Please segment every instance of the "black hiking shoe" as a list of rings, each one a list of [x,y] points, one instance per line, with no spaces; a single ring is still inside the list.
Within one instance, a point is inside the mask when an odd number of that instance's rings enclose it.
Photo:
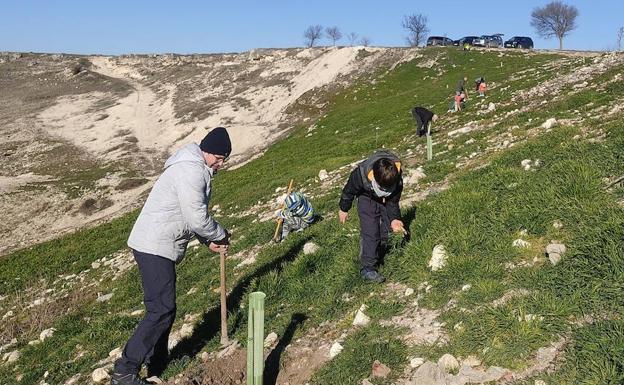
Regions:
[[[362,270],[361,272],[361,276],[365,281],[375,283],[382,283],[385,281],[385,277],[384,277],[376,271],[374,270]]]
[[[147,382],[141,378],[136,374],[125,374],[113,373],[111,377],[111,385],[151,385],[151,383]]]

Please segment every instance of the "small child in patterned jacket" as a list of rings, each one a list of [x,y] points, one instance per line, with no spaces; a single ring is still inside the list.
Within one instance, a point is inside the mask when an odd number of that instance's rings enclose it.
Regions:
[[[283,223],[281,235],[279,241],[283,240],[290,232],[299,232],[310,226],[316,220],[316,216],[313,207],[307,198],[302,194],[298,192],[293,192],[285,197],[285,208],[277,212],[278,218],[283,218]]]

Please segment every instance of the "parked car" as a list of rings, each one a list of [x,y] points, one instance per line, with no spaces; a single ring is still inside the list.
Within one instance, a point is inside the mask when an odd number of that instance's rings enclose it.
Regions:
[[[502,34],[496,34],[494,35],[483,35],[473,41],[473,45],[476,46],[492,48],[498,48],[503,46]]]
[[[534,44],[531,38],[529,37],[519,36],[515,36],[510,39],[506,41],[505,40],[504,47],[507,48],[532,49],[534,48]]]
[[[477,36],[466,36],[452,42],[454,46],[463,46],[466,41],[470,46],[473,46],[474,39],[475,40],[480,38]]]
[[[427,40],[426,46],[450,46],[453,44],[453,40],[447,37],[437,36],[430,36]]]

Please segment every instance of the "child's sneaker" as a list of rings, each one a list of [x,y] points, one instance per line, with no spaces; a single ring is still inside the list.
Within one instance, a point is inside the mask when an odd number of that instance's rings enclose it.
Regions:
[[[151,385],[151,383],[146,381],[141,378],[136,374],[125,374],[113,373],[111,377],[111,385]]]
[[[361,277],[366,281],[374,283],[382,283],[385,281],[385,277],[384,277],[376,271],[374,270],[362,270],[361,273]]]

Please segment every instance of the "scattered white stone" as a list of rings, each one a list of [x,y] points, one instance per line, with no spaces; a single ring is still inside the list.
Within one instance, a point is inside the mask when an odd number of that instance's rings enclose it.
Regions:
[[[528,323],[533,322],[539,321],[543,321],[544,319],[544,317],[542,316],[538,316],[534,314],[525,314],[524,317],[520,316],[518,318],[519,321],[523,321],[523,320]]]
[[[190,248],[196,247],[200,245],[200,241],[196,238],[194,239],[188,243],[188,247],[192,247]]]
[[[458,361],[455,357],[450,354],[444,354],[438,361],[438,365],[441,370],[447,373],[449,373],[452,371],[459,369],[460,366]]]
[[[521,161],[521,165],[524,169],[528,171],[531,168],[532,160],[528,159],[525,159]]]
[[[344,348],[343,347],[340,343],[336,342],[331,346],[329,353],[329,358],[331,359],[338,355]]]
[[[557,124],[557,120],[554,118],[549,118],[540,126],[545,129],[549,129],[553,127]]]
[[[0,346],[0,353],[1,353],[6,350],[12,346],[17,343],[17,339],[14,338],[8,343],[4,345]]]
[[[268,334],[264,341],[264,347],[267,348],[272,347],[278,339],[278,335],[274,332],[270,332],[272,333]]]
[[[99,268],[100,266],[101,268],[101,263],[96,261],[91,263],[91,268],[94,269],[94,270]]]
[[[120,349],[119,347],[110,351],[108,355],[109,358],[116,358],[114,359],[121,357],[123,351],[121,347]]]
[[[96,301],[101,303],[109,301],[112,297],[113,297],[114,293],[110,293],[105,295],[99,296],[97,297]]]
[[[549,253],[548,256],[549,260],[553,266],[555,266],[560,263],[561,259],[561,255],[557,253]]]
[[[8,312],[6,313],[5,314],[2,318],[3,320],[10,317],[14,316],[14,312],[12,310],[8,310],[10,311],[6,311]]]
[[[513,241],[512,246],[516,247],[525,248],[530,247],[530,242],[521,239],[517,239]]]
[[[474,367],[482,365],[481,364],[481,360],[480,360],[474,356],[471,355],[462,360],[461,365],[464,366]]]
[[[312,254],[318,251],[319,250],[319,246],[312,242],[308,242],[304,245],[303,249],[304,255],[307,255]]]
[[[370,322],[370,317],[367,316],[364,312],[367,308],[365,304],[362,304],[361,306],[356,313],[355,317],[352,323],[353,326],[365,326],[369,324]]]
[[[545,381],[541,380],[535,380],[534,385],[547,385],[547,383]]]
[[[459,321],[461,322],[456,323],[453,327],[454,330],[459,332],[463,332],[465,329],[464,324],[463,326],[463,321]]]
[[[205,351],[203,352],[202,352],[200,357],[203,362],[207,362],[210,358],[210,353],[209,353]]]
[[[421,366],[425,362],[423,358],[419,357],[415,357],[410,360],[410,367],[413,368],[417,368]]]
[[[43,304],[44,302],[45,304],[45,299],[43,298],[38,298],[40,299],[35,299],[32,304],[32,306],[38,306]]]
[[[467,133],[473,130],[474,128],[470,126],[466,126],[449,132],[446,134],[450,137],[451,137]]]
[[[42,331],[39,336],[39,340],[43,342],[44,340],[53,336],[56,331],[56,329],[54,328],[50,328]]]
[[[434,363],[430,361],[427,361],[418,368],[412,377],[410,384],[427,385],[446,385],[447,381],[445,373],[441,370],[439,366]]]
[[[14,351],[6,353],[3,356],[3,361],[8,362],[6,363],[11,363],[15,362],[19,359],[21,354],[20,353],[18,350],[14,350]]]
[[[417,169],[409,171],[403,180],[404,184],[409,185],[416,184],[420,181],[419,180],[426,177],[426,175],[424,172],[422,167],[418,167]]]
[[[35,346],[41,344],[42,342],[42,341],[38,339],[36,340],[32,340],[28,342],[28,345],[31,346]]]
[[[66,381],[65,381],[64,385],[72,385],[77,383],[81,376],[81,374],[77,374],[73,376]]]
[[[144,309],[139,309],[134,311],[129,315],[134,316],[140,316],[144,314]]]
[[[461,290],[463,291],[467,291],[471,289],[472,288],[471,284],[466,284],[462,286]]]
[[[181,339],[189,337],[193,334],[194,326],[195,325],[191,324],[185,323],[187,324],[183,324],[179,331],[179,336],[183,338]]]
[[[406,288],[405,293],[404,291],[404,296],[411,296],[415,292],[413,288]]]
[[[154,384],[164,384],[164,381],[158,377],[156,376],[152,376],[147,378],[146,377],[146,381],[149,383]]]
[[[470,139],[465,142],[466,146],[467,145],[475,143],[475,139],[473,138]]]
[[[323,169],[319,171],[318,177],[320,181],[323,181],[329,178],[328,172],[324,169]]]
[[[93,382],[98,383],[104,382],[110,378],[108,371],[103,368],[96,368],[92,373],[91,377],[93,381]]]
[[[198,289],[196,288],[198,287],[194,287],[190,289],[189,289],[187,293],[187,295],[191,295],[196,293]]]
[[[487,110],[489,111],[493,111],[496,110],[496,107],[494,103],[493,102],[489,102]]]
[[[551,254],[549,253],[553,253],[564,254],[566,251],[566,246],[563,244],[552,241],[551,242],[551,243],[546,246],[546,253]]]
[[[236,264],[235,269],[239,269],[245,266],[250,265],[256,262],[256,258],[254,254],[250,254],[249,256],[242,261],[237,265]]]
[[[556,229],[561,229],[563,227],[563,223],[559,220],[555,220],[553,223],[553,227]]]
[[[222,350],[217,353],[217,358],[220,359],[226,357],[228,357],[235,353],[240,346],[239,342],[235,340],[231,343],[227,344]]]
[[[432,271],[436,271],[442,269],[446,264],[447,257],[445,249],[443,245],[436,245],[432,252],[432,256],[430,260],[428,265]]]

